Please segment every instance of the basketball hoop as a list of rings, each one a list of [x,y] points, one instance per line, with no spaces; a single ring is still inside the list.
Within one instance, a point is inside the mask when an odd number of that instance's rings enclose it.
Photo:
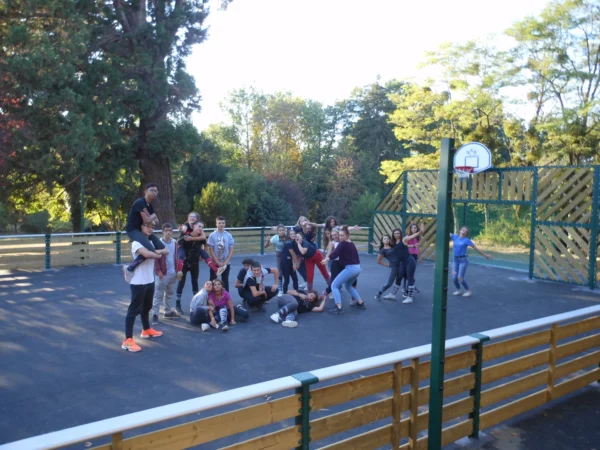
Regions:
[[[474,171],[474,167],[470,166],[456,166],[455,168],[454,166],[454,171],[458,176],[461,179],[467,178],[468,176],[472,175]]]

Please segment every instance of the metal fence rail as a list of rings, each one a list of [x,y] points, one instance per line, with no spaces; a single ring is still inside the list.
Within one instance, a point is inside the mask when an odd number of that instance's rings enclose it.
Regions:
[[[16,235],[0,236],[0,270],[35,269],[48,269],[60,267],[108,263],[120,264],[132,260],[131,251],[131,243],[125,232],[90,232],[86,233],[67,233]],[[235,250],[237,254],[258,254],[262,255],[274,252],[273,245],[265,249],[265,244],[268,237],[276,233],[271,227],[239,227],[241,228],[226,228],[233,236],[235,240]],[[369,227],[364,227],[359,230],[352,230],[352,239],[360,250],[365,251],[370,250],[369,244]],[[321,248],[322,240],[322,229],[318,228],[317,233],[317,242]],[[210,228],[205,230],[209,234],[216,229]],[[162,232],[154,233],[160,236]]]
[[[241,450],[303,448],[321,448],[334,449],[391,447],[411,450],[426,448],[428,436],[423,436],[430,412],[421,410],[430,396],[430,387],[421,383],[429,377],[431,344],[311,371],[50,433],[2,445],[0,450],[54,449],[109,436],[111,441],[94,448],[105,450],[120,448],[138,449],[157,448],[187,448],[216,440],[222,448]],[[442,444],[446,445],[466,436],[477,438],[480,429],[488,428],[600,380],[600,305],[447,340],[445,367]],[[259,403],[169,427],[166,421],[227,406],[235,406],[253,399],[263,399]],[[158,423],[161,429],[124,438],[122,433]],[[332,413],[330,409],[352,401],[352,406]],[[254,436],[241,441],[235,435],[248,432]],[[339,433],[351,433],[350,437],[340,440]]]

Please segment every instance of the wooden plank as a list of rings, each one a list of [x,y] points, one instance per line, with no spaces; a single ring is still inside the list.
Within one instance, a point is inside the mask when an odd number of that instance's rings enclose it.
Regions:
[[[111,437],[111,446],[112,450],[123,450],[123,437],[122,432],[114,433]]]
[[[362,378],[344,382],[311,391],[312,401],[312,410],[315,411],[335,405],[351,401],[392,389],[393,387],[393,371],[388,371],[383,373],[372,375]]]
[[[300,428],[299,426],[293,426],[281,430],[236,444],[222,448],[222,450],[255,450],[259,449],[278,450],[288,450],[297,447],[301,439]],[[177,446],[172,448],[175,449],[188,448],[186,447]],[[163,450],[167,450],[164,446]]]
[[[519,358],[484,368],[482,371],[482,384],[486,384],[506,377],[518,373],[535,368],[536,367],[548,363],[549,357],[549,350],[543,350],[535,353],[523,356]]]
[[[553,269],[547,262],[547,255],[545,250],[539,242],[539,237],[536,232],[535,253],[534,258],[535,268],[536,274],[541,277],[556,280],[558,279],[558,277]]]
[[[444,372],[445,374],[473,366],[476,361],[476,350],[469,350],[462,352],[445,357]],[[430,374],[431,363],[430,361],[422,362],[419,368],[419,379],[428,379]],[[407,384],[411,381],[405,379],[403,384]]]
[[[555,380],[556,354],[557,344],[557,340],[558,324],[553,324],[551,329],[550,346],[548,363],[547,380],[547,390],[546,401],[548,402],[553,399],[552,394],[554,388]]]
[[[537,332],[520,337],[511,339],[505,341],[487,345],[483,349],[483,361],[487,361],[523,351],[527,349],[537,347],[542,345],[549,344],[550,338],[550,330],[544,330]]]
[[[414,358],[411,362],[411,378],[410,401],[410,416],[408,438],[409,436],[409,449],[414,450],[417,443],[418,429],[418,417],[419,395],[419,358]]]
[[[338,433],[362,426],[383,419],[392,415],[392,397],[390,397],[327,416],[311,421],[311,440],[317,441]]]
[[[554,397],[555,399],[577,390],[597,381],[600,380],[600,368],[597,368],[586,373],[563,382],[556,385],[554,391]]]
[[[124,450],[153,449],[161,449],[173,446],[180,448],[186,448],[213,441],[225,437],[278,422],[296,416],[300,407],[300,398],[297,394],[272,401],[248,407],[187,423],[126,439],[124,445]]]
[[[442,429],[442,445],[448,445],[458,440],[471,434],[473,427],[473,423],[472,418],[446,428]],[[424,436],[419,439],[415,448],[417,450],[426,450],[428,443],[428,437]],[[410,448],[409,444],[405,444],[398,449],[400,450],[406,450]]]
[[[389,424],[378,428],[344,440],[320,448],[324,450],[363,450],[379,448],[390,444],[391,440],[391,434],[392,426]]]
[[[474,397],[467,397],[462,399],[461,399],[443,406],[442,417],[442,422],[447,422],[468,414],[473,411],[474,403]],[[419,432],[421,432],[428,429],[429,410],[419,415]],[[404,420],[408,422],[408,418]]]
[[[589,336],[564,344],[558,346],[556,352],[556,359],[558,360],[571,355],[576,354],[588,349],[595,347],[600,347],[600,333]]]
[[[540,192],[539,181],[538,182],[538,194],[537,201],[538,207],[544,207],[551,203],[553,199],[557,198],[558,193],[556,188],[561,185],[566,178],[571,176],[574,173],[570,170],[566,170],[557,178],[555,178],[558,174],[561,169],[557,169],[554,173],[549,173],[547,178],[548,184],[544,184],[544,190]]]
[[[512,402],[481,414],[480,419],[480,428],[485,429],[516,416],[520,414],[545,404],[546,390],[544,389],[521,399]]]
[[[402,385],[403,372],[402,363],[395,363],[393,371],[393,386],[392,409],[392,447],[395,448],[399,447],[402,435],[400,431],[401,423],[401,414],[403,410],[402,393]]]
[[[557,365],[555,371],[555,379],[557,380],[562,378],[565,376],[575,372],[589,367],[593,365],[597,366],[600,362],[600,350],[599,350],[592,353],[579,357],[567,362]]]
[[[548,378],[548,370],[542,370],[521,378],[517,380],[505,383],[495,387],[481,392],[481,406],[484,407],[494,404],[546,383]]]
[[[549,220],[555,212],[560,211],[557,217],[552,220],[559,221],[564,217],[566,211],[567,213],[572,212],[574,208],[584,200],[591,197],[591,189],[593,178],[593,171],[590,171],[581,178],[576,178],[574,177],[560,189],[554,193],[552,198],[555,199],[551,208],[546,210],[540,217],[539,220],[544,221]],[[581,190],[580,187],[590,186],[590,188]],[[564,196],[557,201],[556,200],[560,195]]]
[[[443,396],[444,398],[455,395],[473,389],[475,385],[475,377],[474,373],[469,373],[444,381],[444,389]],[[430,393],[430,386],[425,386],[419,390],[419,406],[428,404]]]

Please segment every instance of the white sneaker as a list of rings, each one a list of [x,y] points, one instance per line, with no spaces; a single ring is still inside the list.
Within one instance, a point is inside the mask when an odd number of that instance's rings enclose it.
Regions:
[[[222,274],[227,268],[227,266],[221,266],[223,267],[219,267],[216,273],[217,277],[220,277]]]
[[[210,329],[210,325],[207,323],[202,323],[201,326],[202,331],[205,332],[209,330]]]
[[[123,274],[125,281],[129,284],[133,276],[134,271],[128,271],[127,269],[127,265],[123,265],[122,268]]]
[[[307,284],[305,283],[303,284],[301,284],[297,287],[299,287],[299,290],[305,290],[307,288]]]
[[[470,297],[472,296],[472,292],[469,290],[467,291],[463,294],[461,295],[464,297]]]
[[[452,295],[459,296],[463,295],[463,292],[460,290],[458,290],[452,293],[454,294]]]
[[[281,322],[281,318],[278,312],[276,312],[270,316],[270,318],[274,323],[279,324]]]
[[[227,323],[225,322],[221,322],[221,328],[222,332],[227,332],[229,329],[229,327]]]
[[[292,320],[286,319],[286,320],[282,322],[282,326],[290,328],[294,328],[298,326],[298,324],[297,322]]]
[[[283,292],[284,291],[280,290],[278,291],[278,295],[276,296],[281,297],[283,296]]]
[[[395,300],[396,299],[396,295],[389,293],[391,294],[388,294],[384,296],[383,295],[383,299]]]
[[[412,297],[408,297],[406,298],[401,302],[404,304],[406,304],[413,303],[413,299]]]

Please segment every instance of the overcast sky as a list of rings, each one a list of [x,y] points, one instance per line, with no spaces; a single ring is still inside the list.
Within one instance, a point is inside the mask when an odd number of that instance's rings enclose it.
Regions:
[[[194,122],[200,130],[224,120],[219,104],[231,90],[253,85],[266,92],[290,91],[295,95],[329,104],[348,97],[353,88],[371,83],[379,75],[383,81],[395,79],[419,81],[423,76],[416,66],[425,59],[425,52],[437,49],[443,42],[462,42],[501,33],[513,23],[529,15],[537,15],[548,4],[548,0],[507,0],[496,2],[476,0],[434,1],[378,0],[360,1],[350,0],[234,0],[225,11],[217,10],[218,0],[210,3],[214,6],[208,19],[209,39],[197,46],[188,60],[188,68],[202,94],[202,111],[194,116]]]

